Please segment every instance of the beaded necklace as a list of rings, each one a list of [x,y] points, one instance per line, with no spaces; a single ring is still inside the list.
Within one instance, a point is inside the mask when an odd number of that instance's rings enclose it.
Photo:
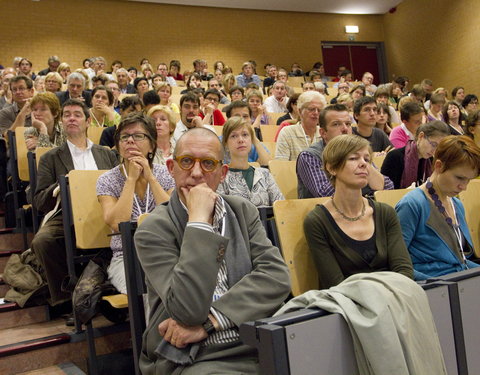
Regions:
[[[335,197],[333,196],[332,195],[331,199],[334,209],[335,207],[336,212],[340,214],[344,219],[350,222],[354,222],[359,220],[359,219],[365,215],[366,209],[364,200],[362,198],[363,207],[362,205],[362,209],[361,214],[355,217],[350,217],[344,214],[336,205],[333,198]]]

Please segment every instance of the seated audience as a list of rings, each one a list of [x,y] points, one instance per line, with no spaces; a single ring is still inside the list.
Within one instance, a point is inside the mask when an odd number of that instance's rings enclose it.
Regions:
[[[64,62],[65,63],[61,63],[58,68],[57,71],[59,73],[63,80],[63,83],[67,83],[68,76],[71,74],[71,70],[70,65]]]
[[[350,94],[354,102],[361,98],[362,97],[366,96],[366,90],[364,85],[356,85],[358,86],[354,86],[350,91]]]
[[[463,112],[464,116],[464,118],[467,118],[469,114],[473,113],[477,108],[478,102],[478,98],[476,95],[472,94],[467,94],[469,95],[466,95],[462,102],[462,106],[464,110]]]
[[[13,94],[10,88],[10,81],[16,74],[13,68],[7,68],[2,71],[1,75],[0,98],[0,110],[6,106],[12,103],[12,98]],[[1,123],[0,126],[1,128]]]
[[[34,89],[35,93],[41,93],[45,92],[45,78],[46,77],[37,75],[34,81]]]
[[[60,101],[61,107],[69,99],[77,99],[85,102],[85,103],[89,108],[92,106],[91,101],[91,95],[90,91],[86,91],[87,86],[86,79],[84,75],[78,72],[74,72],[68,76],[67,81],[67,91],[57,92],[56,94]]]
[[[286,106],[288,99],[286,86],[283,81],[277,80],[272,86],[272,95],[265,99],[264,106],[267,112],[276,113],[281,113],[287,111]]]
[[[9,82],[10,91],[12,92],[12,105],[5,105],[0,111],[0,136],[5,134],[8,130],[13,130],[19,126],[23,126],[27,127],[31,126],[31,116],[30,114],[31,110],[29,102],[34,95],[33,82],[30,78],[20,75],[11,78]]]
[[[57,203],[59,176],[68,174],[73,169],[82,170],[111,169],[118,163],[114,153],[105,147],[93,144],[86,136],[87,128],[90,121],[90,112],[84,103],[77,99],[68,99],[62,107],[62,125],[68,141],[61,146],[54,148],[43,155],[39,162],[38,168],[36,189],[33,200],[33,205],[43,214],[48,214],[32,241],[31,248],[45,273],[50,296],[49,303],[54,305],[67,301],[71,298],[71,294],[61,289],[62,282],[68,274],[66,259],[65,243],[62,212]]]
[[[380,85],[375,92],[374,97],[376,99],[377,105],[381,104],[382,103],[388,107],[389,116],[391,125],[392,124],[396,124],[395,126],[399,125],[401,121],[395,109],[391,104],[389,94],[390,96],[390,88],[386,85]]]
[[[101,127],[108,127],[119,124],[121,116],[113,109],[114,99],[113,93],[108,89],[104,86],[96,86],[92,91],[92,108],[90,108],[91,120],[90,126]]]
[[[180,74],[181,69],[181,65],[180,61],[176,60],[171,60],[169,64],[169,71],[168,75],[174,78],[175,80],[182,81],[184,80],[184,78],[182,74]]]
[[[213,126],[203,123],[202,117],[200,115],[200,100],[198,96],[193,93],[187,93],[181,97],[180,102],[180,120],[177,122],[173,137],[176,143],[180,137],[184,133],[186,133],[189,129],[197,127],[204,127],[214,132]]]
[[[222,143],[225,150],[230,155],[229,169],[226,178],[219,186],[217,192],[221,194],[240,196],[248,200],[256,206],[272,206],[276,200],[283,200],[284,198],[268,169],[264,168],[257,168],[249,165],[248,157],[252,147],[252,141],[255,137],[251,124],[240,117],[236,116],[231,118],[224,124],[222,138]]]
[[[230,96],[231,94],[231,90],[234,88],[232,87],[236,87],[242,90],[242,96],[244,88],[238,85],[237,85],[235,77],[232,73],[228,73],[226,74],[225,74],[223,79],[222,82],[222,86],[224,87],[226,94],[227,92]],[[230,101],[234,101],[233,99]]]
[[[431,160],[438,145],[441,140],[450,134],[448,127],[444,122],[436,120],[422,125],[417,129],[416,134],[415,141],[409,140],[405,147],[395,149],[387,153],[381,168],[381,173],[389,178],[393,181],[395,189],[401,189],[413,186],[419,186],[426,182],[432,172]]]
[[[468,183],[479,175],[480,157],[480,148],[467,136],[449,136],[442,140],[436,149],[433,164],[433,172],[429,180],[421,186],[408,193],[401,199],[396,208],[401,225],[404,239],[410,254],[415,272],[415,280],[422,280],[480,266],[468,259],[473,253],[473,246],[469,230],[465,218],[465,211],[460,199],[456,198],[459,193],[467,188]]]
[[[350,70],[346,69],[339,74],[338,80],[333,86],[334,88],[338,88],[341,83],[346,83],[350,86],[348,87],[352,87],[352,73]]]
[[[382,103],[378,103],[378,100],[377,102],[377,119],[375,127],[381,130],[386,134],[388,135],[390,134],[392,130],[391,125],[391,121],[389,109],[390,107],[387,105]]]
[[[238,330],[241,323],[268,317],[276,311],[288,294],[290,287],[287,268],[277,248],[273,247],[267,237],[258,216],[258,209],[243,198],[229,196],[221,196],[216,193],[218,185],[225,177],[228,167],[222,164],[223,149],[217,135],[205,129],[193,129],[181,137],[176,146],[174,158],[166,163],[175,181],[176,188],[168,203],[157,207],[152,215],[145,220],[135,234],[135,243],[141,264],[145,272],[148,296],[151,308],[144,344],[139,362],[143,374],[189,373],[194,374],[257,374],[259,370],[257,351],[241,343]],[[181,365],[165,358],[166,353],[185,348],[190,344],[200,351],[190,359],[190,365]],[[186,358],[192,352],[190,348],[184,351]]]
[[[437,120],[440,121],[444,121],[444,119],[442,114],[442,110],[445,104],[445,97],[441,94],[432,94],[430,98],[430,105],[427,114],[427,120],[428,122]]]
[[[149,109],[155,106],[160,104],[160,97],[156,92],[155,90],[150,90],[146,92],[145,92],[143,96],[143,103],[144,107],[143,109],[144,113],[147,113]]]
[[[469,136],[471,138],[476,142],[477,146],[480,146],[480,110],[477,110],[468,116],[466,123],[465,130],[465,135]]]
[[[335,194],[325,203],[317,206],[305,217],[304,228],[306,238],[319,275],[321,289],[329,288],[338,284],[353,274],[369,272],[388,271],[398,272],[413,279],[412,264],[402,237],[400,224],[393,208],[386,204],[362,197],[362,190],[368,183],[368,166],[371,165],[372,151],[368,141],[360,137],[352,135],[340,135],[329,142],[323,152],[326,173],[335,187]]]
[[[229,91],[231,102],[238,101],[243,101],[244,99],[244,90],[242,87],[238,86],[232,86]]]
[[[287,106],[287,114],[278,118],[277,121],[278,129],[276,133],[274,141],[277,142],[279,134],[284,127],[298,123],[300,119],[300,116],[297,105],[298,99],[301,94],[299,93],[294,93],[289,99]],[[306,90],[309,91],[311,90]]]
[[[66,138],[63,127],[60,123],[60,115],[61,109],[59,101],[56,95],[50,92],[36,94],[30,102],[32,126],[27,128],[25,131],[25,140],[28,150],[33,151],[38,147],[51,147],[62,146],[65,142]]]
[[[392,146],[387,135],[383,132],[375,127],[377,116],[377,105],[375,99],[369,96],[363,96],[354,103],[354,117],[358,125],[352,129],[354,134],[358,135],[368,140],[374,152],[379,152],[388,151]]]
[[[130,78],[127,70],[123,68],[121,68],[116,71],[116,76],[118,84],[122,94],[132,94],[136,93],[135,87],[131,84],[130,83]]]
[[[244,87],[245,88],[248,84],[252,82],[258,85],[259,86],[261,85],[261,81],[259,77],[255,73],[254,67],[252,63],[253,62],[247,61],[242,64],[242,74],[238,75],[236,78],[237,83],[240,87]]]
[[[350,87],[347,82],[343,82],[338,84],[338,88],[337,95],[336,97],[331,99],[330,104],[336,104],[339,96],[343,94],[348,94],[350,89]]]
[[[220,94],[221,95],[220,104],[229,104],[230,102],[225,91],[223,89],[221,85],[221,79],[213,78],[208,81],[208,88],[210,89],[217,90]]]
[[[248,155],[248,162],[257,162],[263,166],[267,166],[269,161],[272,159],[269,153],[262,144],[257,135],[256,129],[255,128],[252,140],[252,146],[250,151]],[[228,119],[235,117],[241,117],[246,121],[250,121],[251,117],[251,111],[246,102],[240,101],[235,101],[226,107],[226,114]],[[227,164],[230,162],[230,156],[228,152],[225,152],[225,156],[224,163]]]
[[[292,77],[299,77],[304,76],[304,74],[302,70],[300,65],[297,63],[293,63],[291,67],[291,70],[288,75]]]
[[[58,66],[60,65],[60,61],[59,57],[54,55],[49,57],[47,62],[48,66],[48,67],[38,72],[38,75],[46,76],[48,73],[53,72],[57,72]]]
[[[220,101],[221,95],[219,91],[215,89],[209,89],[203,95],[203,92],[198,93],[201,98],[203,96],[204,105],[200,114],[203,120],[203,124],[216,125],[223,125],[226,120],[222,113],[218,108]]]
[[[454,87],[451,94],[452,94],[452,100],[456,102],[460,107],[465,97],[465,92],[464,87],[460,86],[455,86],[457,87]]]
[[[173,136],[176,126],[172,111],[167,107],[162,105],[158,105],[151,108],[150,109],[147,114],[154,121],[157,133],[156,152],[154,156],[153,163],[155,164],[166,165],[166,160],[172,158],[175,143]]]
[[[180,113],[180,111],[177,104],[171,101],[172,89],[172,87],[166,82],[160,82],[156,87],[156,91],[160,98],[160,105],[161,105],[169,107],[172,112],[176,113]]]
[[[251,122],[254,127],[258,129],[260,125],[267,125],[271,122],[268,114],[263,104],[263,96],[260,90],[251,90],[246,97],[246,101],[251,111],[252,116],[251,117]]]
[[[122,119],[115,134],[115,145],[122,159],[122,163],[100,176],[97,182],[97,194],[99,202],[102,207],[105,222],[111,228],[113,233],[118,232],[118,224],[125,221],[136,221],[141,214],[151,212],[158,205],[168,200],[170,194],[174,187],[174,182],[166,167],[152,163],[156,149],[157,133],[153,120],[140,113],[133,113]],[[109,280],[120,293],[127,294],[124,264],[123,263],[122,242],[120,236],[112,236],[110,244],[113,254],[110,264],[107,271]]]
[[[275,159],[290,160],[296,160],[301,151],[306,149],[316,142],[320,141],[320,135],[318,127],[320,113],[327,103],[324,96],[315,91],[308,91],[301,94],[297,101],[297,105],[300,115],[300,120],[297,124],[286,127],[282,129],[278,137],[276,148]]]
[[[136,96],[128,96],[124,97],[120,104],[120,115],[122,119],[132,112],[142,112],[142,104],[139,98],[135,95]],[[100,139],[99,144],[103,146],[107,146],[114,149],[115,145],[114,134],[116,130],[116,125],[113,126],[108,127],[103,130]]]
[[[267,77],[264,79],[263,84],[264,92],[266,92],[266,89],[271,86],[272,86],[275,81],[277,81],[278,77],[277,76],[278,73],[277,68],[275,65],[270,65],[267,70]]]
[[[136,77],[133,84],[137,94],[141,101],[143,102],[143,96],[150,88],[148,79],[145,77]]]
[[[422,123],[425,112],[419,104],[411,102],[413,103],[407,103],[401,107],[400,114],[402,124],[401,124],[393,129],[390,134],[389,139],[395,148],[401,148],[405,146],[409,140],[414,140],[416,132],[418,128]]]
[[[320,114],[319,122],[320,124],[320,135],[323,138],[299,154],[297,161],[296,169],[298,181],[298,195],[299,199],[330,196],[334,194],[335,189],[326,174],[323,164],[322,153],[326,144],[336,137],[343,134],[352,134],[352,126],[350,117],[346,107],[340,104],[334,104],[326,107]],[[393,184],[388,177],[384,176],[373,166],[369,164],[367,165],[368,177],[368,183],[361,193],[364,195],[373,195],[375,190],[386,190],[393,189]]]
[[[464,135],[465,131],[462,125],[462,107],[455,101],[451,101],[446,103],[443,109],[442,115],[446,124],[449,125],[451,135]]]
[[[366,95],[370,96],[374,96],[375,93],[378,87],[373,84],[374,77],[373,74],[369,72],[365,72],[362,77],[362,83],[365,87]]]

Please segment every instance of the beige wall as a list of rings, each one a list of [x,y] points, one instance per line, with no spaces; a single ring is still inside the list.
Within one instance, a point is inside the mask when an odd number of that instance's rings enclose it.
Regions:
[[[356,41],[383,41],[383,16],[363,16],[240,10],[198,7],[191,7],[111,0],[43,0],[39,2],[28,0],[2,0],[0,6],[2,18],[0,25],[0,64],[10,65],[14,56],[26,56],[34,63],[34,72],[45,68],[48,55],[57,54],[76,69],[85,57],[103,55],[109,64],[113,59],[120,59],[127,65],[138,65],[141,57],[148,57],[151,63],[168,62],[175,57],[182,62],[182,69],[191,69],[191,62],[196,58],[206,58],[210,66],[220,58],[233,67],[235,72],[240,70],[242,62],[249,59],[255,59],[261,68],[268,61],[288,68],[295,60],[309,70],[314,61],[322,60],[320,44],[322,40],[335,41],[346,41],[344,26],[348,24],[359,24],[360,30]]]
[[[464,86],[467,92],[479,92],[480,76],[478,66],[480,58],[480,50],[478,46],[478,39],[480,35],[480,23],[477,18],[480,11],[480,0],[406,0],[398,6],[396,13],[384,15],[385,42],[390,75],[407,75],[412,83],[419,82],[424,78],[432,79],[436,87],[443,86],[450,90],[455,86],[460,85]]]

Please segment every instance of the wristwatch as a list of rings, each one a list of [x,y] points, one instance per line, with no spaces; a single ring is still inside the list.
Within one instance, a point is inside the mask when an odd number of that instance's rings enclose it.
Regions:
[[[203,329],[204,328],[208,335],[209,335],[215,331],[215,328],[211,320],[207,317],[206,321],[202,324]]]

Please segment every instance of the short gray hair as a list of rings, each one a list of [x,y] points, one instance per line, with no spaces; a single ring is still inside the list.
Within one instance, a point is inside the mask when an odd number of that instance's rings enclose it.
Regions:
[[[314,101],[318,101],[322,103],[323,107],[327,105],[326,101],[325,96],[316,91],[307,91],[302,93],[299,97],[297,102],[297,106],[300,111],[304,109],[310,102]]]
[[[83,86],[85,86],[86,82],[85,78],[81,73],[77,72],[74,72],[70,74],[67,79],[67,86],[73,79],[82,81]]]

